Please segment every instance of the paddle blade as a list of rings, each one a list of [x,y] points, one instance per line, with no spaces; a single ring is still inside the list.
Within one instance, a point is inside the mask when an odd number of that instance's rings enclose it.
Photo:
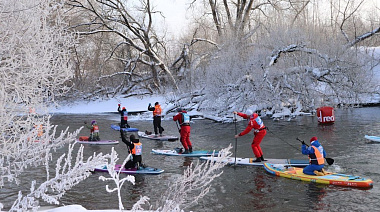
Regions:
[[[327,163],[329,164],[327,165],[332,165],[334,163],[334,159],[330,158],[325,158]]]

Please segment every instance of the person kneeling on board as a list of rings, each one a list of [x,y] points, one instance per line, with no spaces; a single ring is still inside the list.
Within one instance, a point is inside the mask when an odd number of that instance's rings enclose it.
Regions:
[[[129,153],[132,154],[132,158],[125,164],[125,169],[137,168],[138,170],[140,167],[144,167],[144,166],[142,162],[142,143],[139,141],[140,140],[135,138],[135,135],[131,134],[129,142],[125,137],[124,132],[123,130],[120,130],[121,136],[122,141],[127,145],[129,149]]]
[[[84,123],[87,128],[90,129],[90,135],[88,141],[100,141],[99,132],[99,126],[97,124],[96,120],[94,120],[91,122],[91,126],[88,126],[86,120]]]
[[[302,140],[302,154],[310,156],[309,157],[309,161],[310,165],[306,166],[303,170],[303,173],[309,175],[316,175],[321,176],[325,175],[325,172],[323,168],[324,166],[324,158],[326,157],[326,153],[323,147],[318,141],[317,137],[312,137],[310,140],[311,146],[307,147],[305,143]]]

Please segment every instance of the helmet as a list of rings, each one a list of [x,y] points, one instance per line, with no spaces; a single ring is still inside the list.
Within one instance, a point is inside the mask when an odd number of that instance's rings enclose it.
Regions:
[[[96,124],[96,120],[93,120],[91,123],[91,125]]]
[[[310,143],[314,141],[318,140],[318,138],[314,136],[314,138],[313,136],[310,140]]]
[[[246,114],[248,115],[252,115],[253,113],[254,112],[250,109],[247,109]]]
[[[155,102],[155,105],[158,105],[159,103],[160,102]]]
[[[177,108],[177,112],[182,112],[182,108]]]
[[[123,106],[122,110],[126,110],[125,106],[124,108]]]

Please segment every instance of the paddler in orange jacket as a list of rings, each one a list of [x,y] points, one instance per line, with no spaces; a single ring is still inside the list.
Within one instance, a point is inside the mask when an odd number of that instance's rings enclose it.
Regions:
[[[155,102],[155,106],[153,108],[149,102],[148,109],[149,111],[153,111],[153,123],[155,135],[156,136],[158,135],[158,131],[161,137],[164,130],[161,125],[161,117],[162,109],[158,102]]]
[[[246,114],[234,111],[233,113],[238,115],[245,119],[249,119],[248,125],[244,131],[243,131],[237,135],[235,135],[235,138],[237,138],[244,135],[249,133],[253,128],[254,130],[254,137],[251,146],[254,154],[256,158],[257,159],[252,162],[258,162],[265,161],[263,155],[263,153],[261,149],[260,144],[262,140],[265,136],[267,132],[265,126],[263,122],[257,113],[253,113],[253,111],[249,109],[248,109],[246,113]]]
[[[312,137],[310,140],[311,146],[307,147],[305,143],[302,140],[302,154],[307,155],[309,155],[309,161],[310,165],[306,166],[303,170],[304,175],[305,174],[312,175],[324,175],[324,169],[323,171],[324,163],[324,158],[326,157],[326,153],[323,147],[318,141],[317,137]]]

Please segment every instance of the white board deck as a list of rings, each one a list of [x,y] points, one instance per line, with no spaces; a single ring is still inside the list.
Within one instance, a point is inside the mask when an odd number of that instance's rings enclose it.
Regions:
[[[216,156],[218,155],[218,151],[202,150],[196,150],[191,153],[185,154],[177,152],[179,151],[173,150],[160,150],[152,149],[152,153],[155,154],[159,155],[176,156],[194,157],[208,156],[212,156],[212,155]]]
[[[279,164],[295,166],[302,167],[309,165],[309,161],[308,160],[296,159],[267,159],[265,158],[266,161],[258,162],[252,162],[257,158],[241,158],[237,157],[236,160],[236,164],[239,165],[264,166],[264,163]],[[205,160],[209,160],[214,161],[227,163],[232,165],[235,164],[235,157],[228,157],[223,160],[220,159],[222,158],[214,157],[200,157],[200,159]]]
[[[165,135],[161,135],[163,136],[153,134],[149,135],[145,134],[145,132],[139,131],[138,132],[139,137],[145,138],[153,140],[165,141],[165,140],[169,141],[173,141],[178,140],[178,137],[177,136]]]
[[[365,138],[372,141],[379,142],[380,142],[380,137],[378,136],[371,136],[365,135]]]
[[[109,145],[118,144],[119,142],[120,141],[114,140],[109,140],[93,141],[82,141],[76,140],[76,143],[84,144],[97,145]]]

